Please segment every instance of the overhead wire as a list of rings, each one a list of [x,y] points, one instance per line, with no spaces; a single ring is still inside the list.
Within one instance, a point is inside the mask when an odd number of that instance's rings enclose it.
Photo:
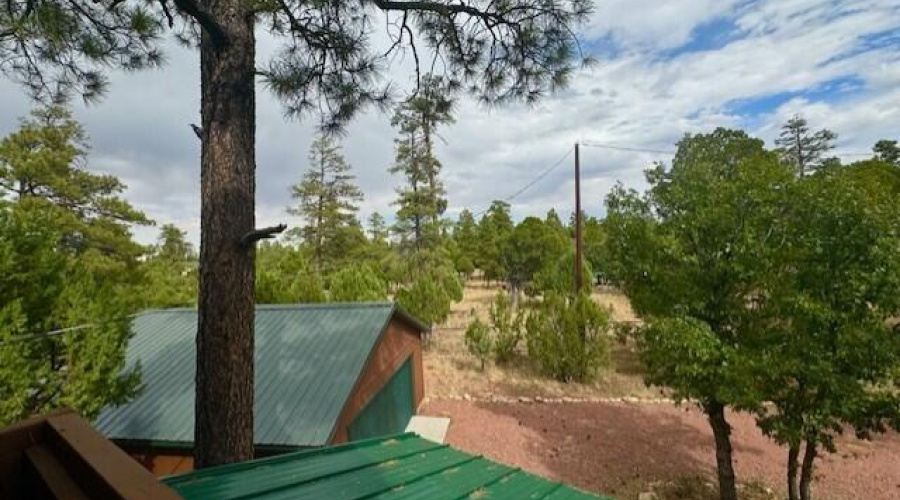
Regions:
[[[502,200],[508,202],[513,200],[533,186],[555,170],[571,155],[574,150],[574,147],[570,147],[562,157],[549,167],[541,172],[541,173],[512,194],[504,198]],[[474,218],[481,216],[489,210],[489,208],[481,211],[473,215]]]

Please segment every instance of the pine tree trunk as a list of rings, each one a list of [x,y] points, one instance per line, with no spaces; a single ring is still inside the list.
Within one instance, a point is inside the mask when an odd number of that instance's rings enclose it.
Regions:
[[[720,500],[737,500],[734,468],[733,470],[732,448],[730,441],[730,426],[725,418],[724,407],[721,403],[714,401],[707,404],[705,408],[715,438],[717,470],[720,496]]]
[[[817,444],[815,440],[807,440],[805,453],[803,460],[799,487],[801,500],[811,500],[811,486],[813,478],[813,467],[817,452]]]
[[[198,468],[247,460],[253,457],[254,311],[253,285],[254,281],[253,251],[240,247],[240,238],[254,228],[255,163],[254,26],[248,3],[241,0],[204,0],[202,7],[216,19],[228,37],[230,43],[217,45],[204,29],[201,42],[202,142],[201,178],[201,224],[200,281],[197,343],[194,466]]]
[[[800,443],[789,447],[787,467],[788,494],[789,500],[800,500],[798,485],[799,460],[800,448]]]

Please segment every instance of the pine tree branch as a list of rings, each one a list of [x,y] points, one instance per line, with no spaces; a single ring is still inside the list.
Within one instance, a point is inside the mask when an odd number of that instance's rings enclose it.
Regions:
[[[263,239],[269,239],[274,238],[277,234],[281,233],[287,229],[287,224],[280,224],[278,225],[254,230],[249,232],[242,237],[239,244],[244,248],[248,248],[256,242]]]
[[[195,20],[210,36],[214,46],[219,49],[227,47],[230,42],[228,35],[211,14],[201,9],[195,0],[172,0],[178,9]]]

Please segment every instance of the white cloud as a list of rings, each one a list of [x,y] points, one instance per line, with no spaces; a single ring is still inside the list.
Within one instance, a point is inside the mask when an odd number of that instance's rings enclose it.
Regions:
[[[559,159],[578,140],[592,140],[621,145],[668,149],[686,132],[705,132],[716,126],[750,127],[751,131],[770,141],[785,118],[796,112],[805,113],[814,127],[827,127],[839,133],[841,150],[868,151],[875,140],[897,134],[900,127],[900,48],[887,44],[861,52],[864,37],[900,28],[900,5],[888,0],[810,0],[716,1],[617,0],[600,2],[587,34],[612,37],[624,48],[619,55],[575,76],[570,88],[532,107],[517,105],[489,110],[464,98],[456,113],[456,123],[440,130],[447,143],[437,144],[453,215],[463,206],[480,212],[494,199],[508,196]],[[196,53],[174,50],[166,71],[115,76],[111,94],[99,106],[77,111],[94,140],[92,165],[122,177],[130,186],[128,198],[161,222],[175,221],[197,238],[199,207],[199,145],[186,124],[197,121],[199,88]],[[288,187],[297,181],[306,165],[306,151],[313,134],[312,122],[285,121],[279,104],[260,88],[257,123],[258,144],[257,223],[298,222],[282,211],[291,202]],[[386,172],[393,160],[393,132],[387,116],[373,111],[361,115],[349,128],[342,145],[366,195],[361,218],[376,210],[389,217],[397,179]],[[665,156],[587,148],[583,148],[585,205],[589,213],[601,212],[601,199],[616,180],[635,187],[643,186],[642,169]],[[514,201],[514,215],[542,214],[552,206],[565,213],[572,207],[571,159]],[[861,89],[813,102],[799,94],[755,118],[737,114],[727,105],[733,101],[800,91],[849,75],[863,81]],[[688,43],[696,26],[725,17],[733,20],[744,36],[716,49],[672,56],[661,52]],[[27,108],[22,99],[2,99],[0,132],[10,131]],[[411,60],[396,60],[387,75],[401,82],[409,82]],[[261,53],[271,52],[273,45],[263,38]],[[19,92],[13,85],[3,83],[0,91]],[[142,230],[141,238],[154,237]]]

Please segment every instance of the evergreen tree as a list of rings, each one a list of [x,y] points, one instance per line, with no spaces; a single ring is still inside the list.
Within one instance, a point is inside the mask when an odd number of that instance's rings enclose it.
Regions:
[[[790,165],[794,166],[800,176],[807,175],[810,171],[820,167],[826,162],[832,160],[822,156],[835,147],[833,143],[838,135],[827,129],[823,129],[815,133],[810,133],[807,120],[800,116],[794,116],[783,126],[779,138],[774,142],[780,147],[779,151],[783,160]]]
[[[71,407],[91,419],[105,405],[122,403],[135,394],[139,378],[138,371],[123,372],[125,347],[130,331],[130,315],[140,307],[142,280],[138,259],[145,250],[131,239],[128,224],[146,224],[150,221],[118,196],[125,187],[117,178],[92,174],[86,169],[87,151],[83,130],[63,108],[53,107],[36,111],[19,130],[0,141],[0,277],[0,391],[0,424],[57,408]]]
[[[550,263],[555,263],[564,255],[569,247],[568,241],[563,238],[540,219],[536,217],[527,217],[514,228],[505,242],[501,251],[502,266],[506,271],[505,279],[514,298],[518,298],[518,293],[524,286],[532,281],[537,273]]]
[[[166,224],[161,227],[157,245],[153,247],[152,251],[143,267],[148,283],[146,287],[147,296],[145,304],[149,307],[161,308],[189,306],[195,305],[197,298],[197,256],[193,247],[186,239],[186,234],[173,224]]]
[[[879,140],[873,148],[876,158],[884,162],[900,168],[900,149],[896,140]]]
[[[551,208],[547,213],[545,219],[545,224],[550,228],[560,234],[564,236],[568,237],[569,232],[563,224],[556,210]]]
[[[105,86],[105,71],[113,67],[131,70],[157,65],[163,60],[158,47],[166,26],[185,43],[199,48],[201,83],[201,212],[200,285],[194,463],[197,468],[249,459],[253,456],[253,323],[254,243],[283,229],[254,227],[256,82],[258,78],[284,102],[290,115],[322,110],[325,129],[339,129],[363,106],[386,101],[388,88],[378,76],[383,61],[397,50],[412,49],[418,62],[420,49],[427,48],[441,64],[433,64],[487,102],[539,99],[545,91],[566,84],[579,53],[575,30],[588,18],[592,6],[588,0],[568,0],[547,4],[531,0],[466,4],[442,1],[404,2],[382,0],[308,3],[290,0],[251,2],[240,0],[132,0],[101,2],[82,0],[8,0],[0,18],[0,60],[16,63],[0,65],[1,72],[23,82],[33,95],[53,101],[76,91],[86,98],[98,98]],[[388,35],[394,41],[386,54],[372,43],[373,15],[386,15]],[[261,31],[282,44],[267,62],[256,57],[256,35]]]
[[[319,135],[311,145],[309,155],[310,166],[300,182],[292,188],[292,197],[298,201],[298,206],[287,209],[289,213],[302,217],[305,223],[298,233],[313,252],[313,263],[321,270],[323,263],[342,257],[348,248],[338,240],[342,229],[357,223],[355,214],[358,210],[357,204],[363,197],[361,190],[353,183],[354,177],[350,172],[351,167],[345,160],[339,147],[327,135]]]
[[[384,301],[387,297],[387,285],[378,272],[368,265],[353,264],[345,267],[332,275],[330,280],[329,295],[330,301],[339,302]]]
[[[460,213],[458,220],[454,227],[453,234],[453,239],[456,245],[458,252],[458,256],[457,261],[464,259],[473,266],[478,259],[479,249],[479,237],[477,224],[472,213],[467,209],[463,209]],[[469,266],[463,266],[468,268]]]
[[[368,220],[370,239],[371,242],[377,244],[383,244],[387,242],[388,234],[388,230],[383,216],[378,212],[373,212],[370,216]]]
[[[504,248],[514,228],[510,213],[510,205],[505,201],[495,200],[480,221],[478,228],[478,235],[480,243],[480,251],[476,265],[484,274],[486,280],[504,279],[507,272],[503,258]]]
[[[416,93],[402,104],[391,122],[398,128],[399,136],[396,140],[396,160],[389,172],[403,174],[407,184],[398,190],[398,208],[396,229],[404,241],[411,241],[412,247],[418,250],[432,247],[440,240],[442,233],[441,216],[447,208],[446,191],[439,178],[441,164],[433,152],[437,126],[452,123],[453,100],[449,97],[450,89],[442,84],[440,80],[428,75]]]

